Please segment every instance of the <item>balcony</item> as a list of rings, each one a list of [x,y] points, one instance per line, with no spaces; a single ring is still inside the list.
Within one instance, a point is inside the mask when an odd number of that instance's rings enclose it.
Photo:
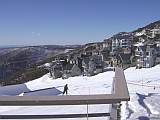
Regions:
[[[117,105],[122,101],[128,101],[131,99],[130,98],[123,70],[122,68],[116,67],[115,72],[115,77],[113,80],[112,89],[112,93],[110,94],[90,95],[77,95],[57,96],[25,96],[21,97],[17,96],[1,96],[0,99],[0,105],[3,106],[42,106],[55,105],[53,106],[62,105],[86,105],[86,112],[85,114],[81,113],[77,114],[63,114],[59,113],[58,115],[0,115],[0,118],[3,119],[37,119],[35,120],[40,119],[57,118],[73,118],[88,117],[97,117],[106,116],[110,117],[111,120],[117,120],[117,113],[118,108]],[[96,105],[99,104],[110,104],[110,110],[107,114],[107,112],[103,113],[88,113],[88,105]]]

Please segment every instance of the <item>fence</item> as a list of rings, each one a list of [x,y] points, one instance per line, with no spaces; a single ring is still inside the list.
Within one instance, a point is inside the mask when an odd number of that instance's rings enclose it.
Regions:
[[[116,67],[115,72],[115,76],[113,81],[112,94],[108,94],[92,95],[77,95],[57,96],[22,96],[24,97],[16,96],[1,96],[0,99],[0,105],[3,106],[22,106],[49,105],[87,105],[87,113],[85,114],[69,114],[49,115],[0,115],[0,118],[3,119],[21,119],[26,118],[24,119],[49,118],[68,118],[87,117],[95,117],[106,116],[110,116],[110,120],[117,120],[117,104],[121,102],[122,101],[129,101],[130,99],[126,81],[125,78],[124,73],[122,68]],[[98,113],[88,114],[88,105],[90,105],[91,104],[111,104],[110,112],[108,113]]]

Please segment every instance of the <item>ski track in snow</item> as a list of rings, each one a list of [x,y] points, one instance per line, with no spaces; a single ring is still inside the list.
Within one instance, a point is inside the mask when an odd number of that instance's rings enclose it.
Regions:
[[[148,98],[148,96],[137,93],[136,93],[139,98],[138,101],[141,106],[147,111],[149,117],[151,114],[152,114],[150,110],[147,105],[148,104],[145,104],[144,100],[145,100],[147,96]]]

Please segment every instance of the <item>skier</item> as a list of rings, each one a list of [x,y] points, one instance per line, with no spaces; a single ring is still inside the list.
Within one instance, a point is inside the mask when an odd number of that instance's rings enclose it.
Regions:
[[[64,94],[66,93],[67,95],[68,85],[67,83],[64,87],[63,95]]]

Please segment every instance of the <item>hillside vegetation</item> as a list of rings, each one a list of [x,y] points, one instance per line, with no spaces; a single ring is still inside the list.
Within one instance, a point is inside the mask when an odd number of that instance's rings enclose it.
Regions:
[[[150,30],[155,28],[160,27],[160,20],[157,21],[152,23],[151,23],[148,25],[144,27],[138,28],[138,29],[133,31],[133,33],[140,32],[144,29],[150,29]]]

